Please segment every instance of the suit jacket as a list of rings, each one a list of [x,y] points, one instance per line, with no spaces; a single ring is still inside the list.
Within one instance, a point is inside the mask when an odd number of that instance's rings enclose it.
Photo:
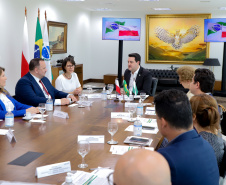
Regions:
[[[148,95],[152,94],[151,93],[151,91],[152,77],[150,71],[147,70],[140,66],[140,68],[137,75],[136,80],[136,85],[138,90],[138,94],[140,94],[140,92],[144,92]],[[127,69],[126,68],[124,75],[124,79],[126,82],[129,90],[129,87],[130,89],[129,84],[131,75],[131,71]]]
[[[39,103],[46,103],[47,99],[44,94],[42,90],[39,85],[30,73],[29,71],[25,76],[24,76],[17,82],[15,91],[16,97],[17,100],[22,103],[34,106],[38,106]],[[41,79],[47,89],[53,100],[54,103],[55,99],[59,99],[67,97],[68,93],[65,93],[54,88],[48,79],[49,78],[44,77]]]
[[[205,140],[193,129],[193,130],[187,132],[177,137],[173,140],[164,148],[159,149],[158,152],[162,154],[165,157],[169,164],[171,172],[171,177],[172,185],[214,185],[219,185],[219,172],[217,164],[216,155],[215,157],[214,151],[210,144]]]
[[[14,110],[12,112],[16,118],[17,117],[24,116],[25,112],[26,114],[26,109],[30,108],[32,106],[30,106],[23,104],[20,103],[14,99],[10,96],[6,95],[9,100],[14,104]],[[0,100],[0,119],[5,119],[5,114],[7,113],[6,108],[4,103]]]

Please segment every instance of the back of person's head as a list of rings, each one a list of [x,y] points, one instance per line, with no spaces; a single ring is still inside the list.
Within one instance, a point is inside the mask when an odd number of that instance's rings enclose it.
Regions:
[[[199,68],[195,70],[194,81],[195,85],[198,81],[200,85],[200,90],[205,93],[210,93],[208,92],[212,93],[213,91],[215,81],[215,77],[213,73],[213,72],[208,69],[203,68]]]
[[[192,110],[193,114],[193,117],[195,117],[197,124],[204,128],[207,127],[209,127],[211,132],[215,134],[217,134],[219,127],[220,116],[218,110],[218,106],[216,101],[212,96],[205,94],[201,94],[199,95],[193,96],[190,100]]]
[[[35,58],[31,60],[29,64],[29,71],[33,71],[35,68],[40,66],[40,61],[45,61],[43,59],[39,58]]]
[[[187,81],[191,82],[193,77],[194,77],[195,71],[197,69],[191,66],[181,66],[183,67],[179,67],[176,72],[177,72],[177,73],[179,76],[181,82],[187,82]]]
[[[175,128],[178,129],[188,129],[191,127],[192,123],[192,113],[190,103],[187,96],[184,92],[174,89],[170,89],[172,90],[165,90],[156,95],[154,99],[156,113],[159,118],[163,118],[168,122],[170,126]]]
[[[69,62],[73,65],[75,66],[76,64],[74,60],[74,57],[70,55],[64,59],[62,63],[62,69],[65,73],[66,72],[66,68],[67,62]]]
[[[157,152],[152,151],[143,149],[133,149],[135,150],[131,150],[120,157],[116,164],[114,174],[114,183],[117,185],[170,185],[171,183],[170,169],[168,163],[164,157],[160,154]]]
[[[141,63],[141,56],[137,53],[131,53],[127,56],[132,57],[134,57],[136,62],[140,61]],[[140,64],[140,63],[139,62],[139,64]]]

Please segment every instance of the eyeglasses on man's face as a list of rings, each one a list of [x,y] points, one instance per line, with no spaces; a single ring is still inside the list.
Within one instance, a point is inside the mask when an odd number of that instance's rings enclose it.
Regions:
[[[110,173],[107,177],[108,181],[108,183],[110,185],[116,185],[113,181],[113,173],[115,172]]]

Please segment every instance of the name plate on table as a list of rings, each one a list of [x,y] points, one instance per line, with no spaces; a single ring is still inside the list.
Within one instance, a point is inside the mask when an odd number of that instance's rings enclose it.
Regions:
[[[146,111],[155,111],[155,107],[146,107]]]
[[[104,143],[104,135],[78,135],[78,141],[85,140],[89,141],[89,143]]]
[[[66,118],[64,119],[69,118],[68,113],[61,111],[57,110],[54,110],[53,116],[54,116],[62,118]]]
[[[130,106],[137,107],[138,103],[131,103],[125,102],[125,107],[129,108],[128,107]]]
[[[98,94],[97,93],[93,94],[88,94],[88,98],[92,98],[90,99],[95,98],[99,99],[98,98],[100,99],[101,97],[102,99],[101,94]]]
[[[44,166],[40,167],[37,167],[36,170],[36,174],[37,178],[40,178],[49,176],[58,174],[67,172],[71,171],[71,165],[70,161],[66,161],[67,162],[58,163]]]
[[[130,118],[130,113],[122,112],[111,112],[111,118]]]
[[[17,142],[13,132],[14,131],[10,130],[6,133],[6,135],[10,143],[13,142]]]

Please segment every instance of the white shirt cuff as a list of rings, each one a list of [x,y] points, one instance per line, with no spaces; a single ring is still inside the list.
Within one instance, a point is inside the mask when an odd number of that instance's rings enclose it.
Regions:
[[[61,105],[61,99],[55,99],[54,105]]]
[[[68,94],[66,98],[69,98],[70,95],[74,95],[72,94]]]

